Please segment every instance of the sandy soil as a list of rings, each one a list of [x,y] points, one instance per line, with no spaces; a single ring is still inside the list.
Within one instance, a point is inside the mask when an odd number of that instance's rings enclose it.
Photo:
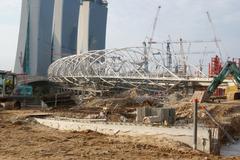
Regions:
[[[157,159],[224,159],[221,157],[213,156],[194,151],[190,148],[180,143],[165,139],[156,141],[154,138],[148,137],[124,137],[103,135],[92,131],[80,132],[62,132],[42,126],[31,121],[26,121],[25,119],[30,114],[37,113],[40,111],[34,110],[30,110],[26,111],[0,111],[0,159],[8,160],[29,159],[44,159],[57,160],[62,159],[66,160],[83,159]]]

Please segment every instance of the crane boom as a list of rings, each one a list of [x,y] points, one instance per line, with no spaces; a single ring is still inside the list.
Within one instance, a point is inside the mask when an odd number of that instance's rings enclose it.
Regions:
[[[152,42],[152,40],[153,40],[156,29],[158,20],[161,7],[162,6],[158,6],[157,12],[155,18],[153,26],[153,28],[150,39],[150,42]]]
[[[157,12],[155,18],[153,26],[153,30],[152,31],[151,36],[148,42],[149,46],[147,48],[147,43],[146,39],[143,43],[144,47],[144,70],[147,74],[149,72],[148,67],[149,67],[149,63],[148,61],[149,57],[149,53],[151,50],[152,45],[154,42],[153,43],[153,38],[155,33],[157,24],[160,11],[161,7],[162,6],[158,6]]]
[[[161,7],[162,6],[158,6],[157,12],[154,20],[153,27],[151,35],[149,42],[149,46],[148,51],[152,50],[151,49],[152,44],[154,43],[153,40],[155,33],[158,21],[160,11]]]
[[[206,12],[208,19],[212,29],[214,36],[214,40],[217,48],[219,52],[220,57],[222,60],[222,54],[219,43],[218,42],[217,37],[216,30],[213,23],[212,19],[209,12]]]

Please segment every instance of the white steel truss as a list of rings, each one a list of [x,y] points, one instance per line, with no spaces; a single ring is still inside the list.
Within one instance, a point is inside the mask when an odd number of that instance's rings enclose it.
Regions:
[[[156,86],[164,88],[163,83],[173,82],[172,85],[177,84],[180,82],[189,81],[189,79],[199,81],[199,79],[194,78],[193,73],[197,72],[201,74],[201,81],[205,76],[198,68],[191,64],[187,63],[188,71],[185,75],[175,73],[175,68],[170,69],[166,67],[166,60],[167,56],[165,52],[159,49],[152,48],[147,54],[145,47],[128,47],[130,48],[111,49],[92,51],[87,52],[63,58],[56,61],[49,67],[48,74],[50,81],[66,83],[74,87],[85,87],[91,84],[94,87],[98,86],[98,89],[102,89],[106,87],[122,87],[126,86],[130,87],[151,86]],[[173,66],[178,67],[177,64],[180,58],[173,54]]]

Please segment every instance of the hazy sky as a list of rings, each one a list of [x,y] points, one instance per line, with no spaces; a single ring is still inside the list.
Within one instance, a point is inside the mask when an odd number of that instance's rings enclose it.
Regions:
[[[163,41],[168,39],[168,35],[170,35],[172,40],[176,40],[181,37],[186,40],[212,40],[214,37],[206,15],[206,11],[209,11],[213,20],[216,29],[217,37],[222,40],[222,45],[221,45],[223,52],[232,57],[240,57],[240,45],[238,44],[240,41],[240,0],[109,0],[108,28],[107,29],[107,48],[114,48],[132,46],[141,46],[144,39],[151,34],[154,19],[158,5],[162,6],[154,39],[157,41]],[[21,0],[0,0],[0,47],[1,51],[0,56],[0,69],[10,70],[13,69],[17,45],[21,7]],[[208,46],[209,50],[214,51],[217,49],[212,46]],[[198,48],[203,50],[204,46],[198,46]],[[157,48],[162,46],[153,46]]]

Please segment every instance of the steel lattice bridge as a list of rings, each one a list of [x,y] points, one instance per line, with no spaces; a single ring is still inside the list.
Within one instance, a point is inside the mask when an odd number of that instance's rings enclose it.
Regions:
[[[150,91],[157,91],[155,90],[167,91],[176,87],[185,88],[190,85],[198,85],[202,83],[206,85],[213,79],[208,79],[206,75],[199,70],[195,66],[185,62],[180,56],[173,55],[171,63],[166,64],[167,58],[170,57],[166,53],[159,49],[154,49],[148,50],[148,48],[140,47],[134,47],[130,48],[111,49],[91,51],[63,58],[56,61],[50,66],[48,72],[49,80],[54,82],[61,83],[70,88],[95,92],[107,91],[110,89],[123,88],[127,89],[132,88],[137,88]],[[184,72],[180,63],[186,64],[189,72]],[[197,78],[191,73],[198,73],[201,78]],[[175,66],[179,66],[177,74]]]

